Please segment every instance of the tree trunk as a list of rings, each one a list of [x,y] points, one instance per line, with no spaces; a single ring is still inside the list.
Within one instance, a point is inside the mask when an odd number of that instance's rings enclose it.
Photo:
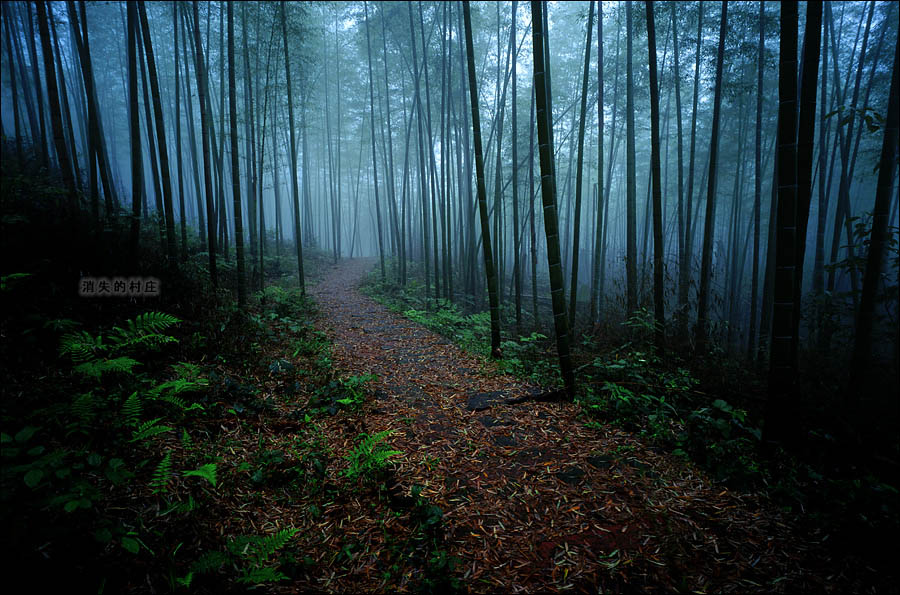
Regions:
[[[876,292],[881,275],[881,271],[888,240],[888,232],[889,214],[898,147],[898,122],[900,111],[900,38],[898,38],[893,61],[892,76],[875,196],[875,203],[873,208],[871,233],[856,324],[856,333],[851,368],[851,381],[850,386],[855,392],[854,397],[859,398],[863,393],[872,354],[872,339]]]
[[[300,287],[301,295],[305,295],[305,285],[300,217],[299,192],[296,167],[297,163],[296,140],[293,97],[293,91],[291,83],[291,74],[287,28],[286,3],[281,0],[281,19],[288,102],[291,157],[290,172],[294,213],[294,237],[296,245],[298,264],[298,280]],[[304,181],[307,177],[308,168],[304,168]]]
[[[138,22],[136,2],[130,0],[127,4],[128,23],[127,30],[129,116],[131,157],[132,199],[132,214],[130,230],[131,256],[133,266],[137,267],[140,229],[142,196],[144,192],[143,183],[143,174],[137,89],[137,62],[136,41]]]
[[[714,241],[717,161],[719,140],[719,124],[721,109],[722,75],[724,58],[725,40],[727,32],[727,0],[723,0],[716,70],[713,117],[709,161],[709,168],[707,194],[707,201],[705,213],[703,246],[702,250],[697,329],[697,342],[699,350],[704,351],[708,335],[708,308],[712,262],[712,246]]]
[[[753,237],[752,274],[750,304],[750,316],[748,336],[748,357],[752,358],[756,351],[756,325],[758,305],[758,289],[761,197],[762,177],[761,165],[762,133],[763,74],[764,70],[764,2],[760,0],[759,5],[759,21],[758,25],[759,33],[757,64],[757,85],[756,108],[754,173]]]
[[[547,242],[548,262],[557,346],[561,372],[567,395],[574,399],[576,387],[570,352],[569,331],[566,310],[565,290],[560,255],[559,236],[556,206],[556,188],[552,148],[552,116],[548,99],[550,95],[550,82],[547,74],[549,63],[549,48],[545,46],[547,39],[547,32],[544,25],[544,7],[540,0],[532,0],[532,25],[537,125],[542,179],[542,199],[545,231]],[[474,69],[474,61],[470,56],[470,68]],[[467,34],[470,39],[472,34],[467,30]],[[470,76],[474,79],[474,71]]]
[[[659,89],[657,77],[657,63],[654,12],[652,0],[646,0],[646,13],[648,33],[649,73],[651,113],[651,166],[653,182],[652,197],[654,250],[654,278],[655,342],[658,349],[662,350],[664,346],[665,334],[663,271],[663,253],[662,210],[659,133]],[[723,29],[725,24],[723,16]]]
[[[592,281],[590,302],[590,324],[593,325],[597,320],[600,289],[601,251],[601,240],[603,225],[603,195],[604,181],[603,170],[604,166],[603,145],[604,123],[604,98],[603,90],[604,86],[603,71],[603,21],[602,0],[597,0],[597,39],[598,55],[597,66],[598,96],[597,101],[598,123],[598,145],[597,152],[598,162],[597,185],[596,227],[594,239]]]
[[[384,260],[384,244],[378,186],[378,175],[377,158],[375,136],[375,111],[373,77],[372,71],[371,54],[370,34],[368,20],[368,3],[364,2],[365,14],[365,21],[367,45],[369,83],[370,105],[370,127],[373,167],[374,191],[375,195],[377,228],[379,255],[382,282],[386,279],[386,272]]]
[[[626,3],[626,25],[627,29],[626,40],[626,244],[626,318],[636,311],[638,302],[637,293],[637,234],[636,211],[635,132],[633,57],[632,41],[633,37],[633,20],[631,3]]]
[[[183,162],[181,147],[180,93],[180,73],[178,43],[178,4],[173,0],[172,6],[173,10],[173,50],[175,61],[175,150],[177,165],[178,187],[180,218],[181,256],[182,261],[187,258],[187,240],[185,202],[184,195]]]
[[[172,195],[172,190],[165,129],[163,118],[155,60],[146,12],[145,3],[139,3],[138,8],[146,55],[156,127],[156,133],[158,144],[162,186],[166,236],[166,250],[170,266],[176,266],[177,256]],[[148,120],[148,135],[150,134]]]
[[[570,332],[574,335],[575,331],[576,317],[578,267],[580,244],[580,232],[583,178],[584,134],[587,103],[588,76],[590,65],[590,53],[594,7],[593,2],[590,2],[588,20],[583,73],[578,136],[578,149],[576,177],[575,203],[573,237],[573,246],[571,270],[571,288],[569,314]]]
[[[229,2],[227,6],[228,48],[228,90],[229,112],[231,144],[231,163],[232,187],[234,210],[235,243],[237,263],[238,289],[238,307],[243,308],[246,303],[246,295],[247,291],[245,270],[240,183],[239,153],[238,148],[235,79],[234,46],[234,30],[233,3]]]
[[[681,320],[681,334],[686,338],[689,318],[689,293],[693,255],[693,211],[692,206],[696,150],[696,136],[699,89],[701,48],[704,2],[698,2],[698,27],[695,54],[694,77],[692,107],[691,130],[689,157],[687,191],[687,197],[685,209],[685,253],[684,260],[685,266],[681,267],[679,273],[679,286],[678,297],[679,309],[684,313]]]
[[[463,10],[467,55],[468,77],[475,153],[478,200],[482,235],[482,241],[486,278],[489,296],[491,325],[491,356],[496,358],[501,356],[500,347],[501,340],[500,333],[499,304],[497,281],[494,265],[490,237],[490,231],[487,204],[483,155],[481,137],[480,117],[479,113],[471,19],[468,1],[463,1]]]
[[[795,0],[781,3],[779,85],[778,163],[778,204],[776,224],[774,299],[769,381],[769,390],[764,429],[766,442],[786,437],[788,421],[794,400],[792,388],[797,364],[793,348],[792,332],[794,277],[796,266],[797,156],[797,67],[798,4]]]
[[[64,183],[68,193],[69,207],[74,214],[78,207],[78,203],[74,178],[64,134],[57,82],[50,36],[44,2],[35,2],[43,57],[51,124],[55,148]]]
[[[218,279],[216,267],[216,240],[215,217],[213,202],[214,198],[210,162],[210,121],[207,79],[199,26],[199,15],[198,0],[194,0],[192,4],[193,14],[193,28],[195,48],[194,57],[201,117],[201,130],[203,163],[207,218],[208,256],[211,282],[215,290],[218,285]]]
[[[797,211],[796,248],[793,296],[792,348],[792,359],[797,361],[799,346],[799,332],[801,313],[801,297],[808,222],[812,188],[813,166],[813,150],[817,85],[822,25],[822,3],[815,2],[808,5],[802,57],[799,113],[797,151]]]

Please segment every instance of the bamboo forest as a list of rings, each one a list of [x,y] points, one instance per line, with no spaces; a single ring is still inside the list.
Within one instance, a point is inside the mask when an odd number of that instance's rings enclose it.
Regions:
[[[443,1],[24,0],[0,2],[0,168],[2,341],[0,347],[0,510],[5,593],[896,593],[900,582],[895,547],[900,525],[900,146],[900,4],[896,1]]]

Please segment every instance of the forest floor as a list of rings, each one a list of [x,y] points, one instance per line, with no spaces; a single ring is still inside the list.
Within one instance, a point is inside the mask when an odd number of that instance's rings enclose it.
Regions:
[[[325,503],[318,518],[295,519],[299,549],[308,555],[305,579],[276,589],[312,588],[343,592],[459,588],[475,592],[531,592],[540,591],[615,592],[639,590],[711,592],[862,590],[844,564],[830,561],[822,544],[797,535],[780,511],[755,495],[737,493],[711,481],[693,465],[642,442],[637,436],[610,425],[586,423],[577,404],[536,400],[542,389],[495,370],[489,361],[466,353],[444,338],[385,308],[357,290],[373,260],[348,260],[332,267],[311,291],[319,307],[318,327],[332,340],[333,365],[345,373],[377,375],[368,387],[375,392],[354,420],[333,418],[321,426],[334,455],[330,464],[336,466],[360,434],[392,431],[384,443],[400,453],[381,487],[356,486]]]

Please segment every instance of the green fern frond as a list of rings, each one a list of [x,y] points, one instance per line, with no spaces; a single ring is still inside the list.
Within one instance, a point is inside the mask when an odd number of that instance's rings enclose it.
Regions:
[[[180,378],[162,383],[152,388],[149,392],[154,395],[159,395],[165,393],[178,394],[188,392],[199,392],[205,390],[208,386],[208,379],[200,379],[195,381]]]
[[[188,405],[184,400],[174,396],[167,395],[160,398],[161,401],[169,403],[179,408],[181,413],[185,413],[193,411],[205,411],[205,408],[200,404],[195,402]]]
[[[401,451],[388,449],[381,444],[387,437],[394,433],[394,430],[386,430],[372,435],[360,434],[360,444],[345,457],[349,462],[349,466],[342,474],[351,479],[383,470],[389,465],[391,458],[402,455]]]
[[[95,358],[102,352],[106,350],[107,346],[103,344],[103,336],[95,337],[85,330],[73,331],[65,334],[61,337],[59,351],[61,356],[68,356],[75,362],[86,362]]]
[[[266,536],[260,541],[259,548],[259,553],[266,559],[285,546],[289,542],[291,538],[300,531],[296,528],[285,528],[271,535]]]
[[[127,426],[136,426],[139,424],[142,413],[142,403],[136,392],[134,392],[125,401],[122,408],[122,415]]]
[[[177,317],[164,313],[151,311],[139,315],[131,320],[126,321],[124,330],[132,336],[140,334],[144,334],[159,333],[181,322]]]
[[[114,327],[109,335],[110,342],[119,350],[129,349],[137,347],[142,347],[150,349],[158,349],[162,344],[177,342],[175,338],[161,332],[180,322],[179,318],[160,312],[147,312],[125,322],[122,327]]]
[[[107,373],[123,373],[132,374],[134,367],[141,364],[132,358],[123,356],[112,359],[104,360],[87,361],[74,367],[73,371],[78,374],[96,379]]]
[[[288,578],[288,576],[274,568],[268,567],[252,568],[244,571],[243,575],[237,579],[238,583],[258,585],[259,584],[277,582]]]
[[[188,362],[178,362],[172,366],[178,377],[181,379],[192,381],[198,379],[201,373],[201,369],[198,365]]]
[[[153,493],[166,493],[168,490],[168,484],[172,476],[171,450],[163,458],[154,471],[150,484]]]
[[[133,350],[139,348],[147,349],[152,351],[157,350],[163,345],[171,343],[178,343],[177,339],[168,335],[153,333],[155,334],[135,335],[137,336],[113,335],[110,340],[114,344],[117,351]]]
[[[93,420],[95,413],[95,398],[91,391],[76,396],[71,405],[71,414],[82,424],[88,424]]]
[[[65,318],[59,318],[50,320],[44,323],[43,327],[56,332],[73,332],[75,328],[76,328],[82,324],[76,320]]]
[[[191,569],[192,573],[206,574],[217,571],[219,569],[230,560],[229,556],[225,553],[220,551],[212,551],[204,554],[192,564]]]
[[[172,430],[173,428],[163,425],[157,425],[162,418],[156,418],[145,422],[132,432],[131,442],[141,441],[165,432]]]
[[[214,487],[216,487],[217,480],[216,475],[216,463],[208,463],[195,470],[192,470],[183,472],[183,476],[193,476],[200,477],[206,480]]]

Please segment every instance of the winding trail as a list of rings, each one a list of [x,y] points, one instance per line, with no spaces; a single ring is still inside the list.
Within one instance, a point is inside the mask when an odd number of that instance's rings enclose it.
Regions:
[[[395,466],[396,491],[408,494],[413,485],[425,486],[421,494],[444,511],[443,549],[462,560],[457,572],[466,588],[474,592],[564,591],[595,592],[644,590],[761,591],[827,590],[831,579],[808,567],[811,551],[794,541],[778,513],[761,505],[753,496],[734,493],[714,483],[689,464],[645,445],[637,436],[608,425],[586,424],[575,404],[526,401],[512,406],[502,400],[536,393],[537,387],[494,371],[491,363],[462,351],[447,340],[390,311],[359,292],[357,286],[374,264],[372,260],[348,260],[332,267],[311,291],[321,308],[318,326],[332,338],[334,365],[346,373],[376,373],[375,398],[364,410],[362,431],[396,430],[389,440],[392,447],[405,453]]]

